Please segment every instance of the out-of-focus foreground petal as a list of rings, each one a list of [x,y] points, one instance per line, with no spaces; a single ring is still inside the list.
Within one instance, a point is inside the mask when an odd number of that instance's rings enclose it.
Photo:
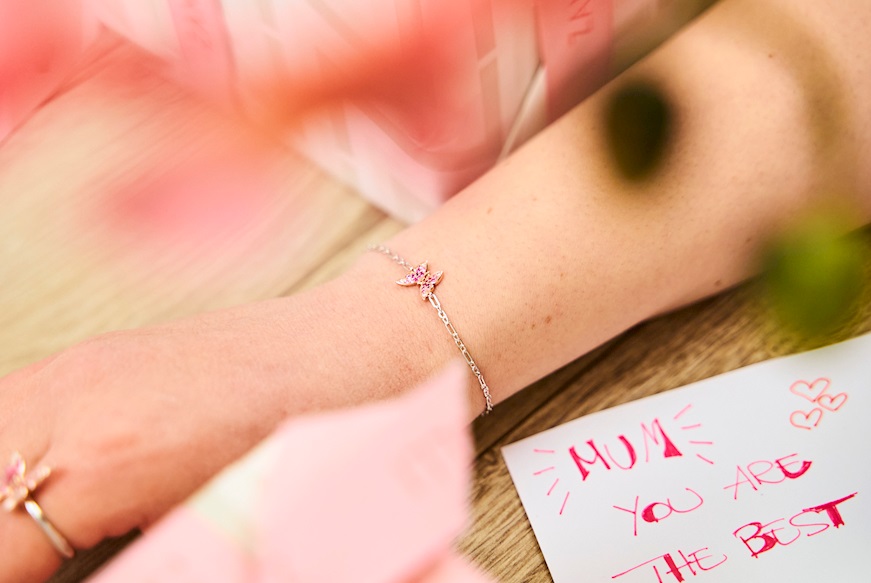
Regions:
[[[214,100],[236,107],[271,134],[284,136],[292,126],[292,142],[311,159],[352,185],[380,206],[406,219],[420,218],[495,164],[538,67],[534,0],[447,0],[422,4],[397,4],[392,0],[334,0],[311,2],[304,0],[268,0],[256,3],[218,0],[96,0],[101,20],[124,36],[164,57],[170,74]]]
[[[451,552],[451,544],[465,525],[472,450],[467,422],[467,372],[459,361],[406,396],[387,402],[292,420],[242,460],[227,469],[189,501],[164,519],[91,580],[97,583],[162,581],[189,582],[208,580],[217,582],[380,583],[486,583],[487,579]]]
[[[377,583],[409,581],[421,574],[449,551],[452,542],[464,527],[472,451],[467,427],[467,374],[461,362],[456,364],[408,396],[390,405],[376,405],[351,413],[291,422],[279,436],[286,445],[276,472],[267,483],[265,501],[274,507],[264,513],[266,538],[261,547],[262,562],[272,576],[267,581],[299,581]]]
[[[52,2],[25,0],[1,0],[0,5],[0,142],[4,139],[30,114],[57,89],[64,78],[69,74],[95,36],[97,28],[96,21],[83,0],[67,0]]]

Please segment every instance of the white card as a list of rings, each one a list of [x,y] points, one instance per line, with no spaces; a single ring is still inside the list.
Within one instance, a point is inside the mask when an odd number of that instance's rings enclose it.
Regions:
[[[815,351],[768,361],[575,420],[504,447],[503,455],[555,583],[606,582],[626,583],[772,581],[868,581],[867,553],[871,550],[871,461],[867,458],[871,441],[871,334]]]

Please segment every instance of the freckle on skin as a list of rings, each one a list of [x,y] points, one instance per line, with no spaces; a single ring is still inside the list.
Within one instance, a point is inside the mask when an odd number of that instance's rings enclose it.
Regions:
[[[545,319],[545,323],[548,324],[550,324],[552,320],[552,316],[548,315]]]
[[[491,214],[493,210],[493,207],[489,207],[486,212],[487,214]]]
[[[536,327],[536,324],[534,323],[532,325],[531,323],[531,328],[533,331]]]
[[[723,280],[719,279],[714,283],[715,287],[720,287],[722,285],[722,281]]]

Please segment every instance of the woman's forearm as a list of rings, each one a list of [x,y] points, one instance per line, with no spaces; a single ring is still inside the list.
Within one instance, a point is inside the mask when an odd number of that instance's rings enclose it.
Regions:
[[[867,3],[771,0],[725,0],[624,76],[565,116],[426,220],[401,233],[387,244],[411,262],[430,261],[430,268],[446,272],[437,294],[499,401],[642,320],[722,290],[751,275],[758,246],[775,231],[814,205],[826,202],[836,191],[858,204],[857,226],[870,217],[868,164],[871,146],[871,78],[866,35],[871,9]],[[389,395],[424,378],[459,353],[432,307],[414,291],[393,284],[404,272],[386,257],[371,253],[361,258],[350,272],[308,298],[310,320],[292,333],[306,358],[300,363],[298,388],[318,385],[329,402],[353,402]],[[663,165],[649,181],[639,184],[623,182],[612,169],[604,138],[603,107],[616,86],[639,76],[660,83],[676,111],[674,132]],[[470,396],[477,414],[485,403],[470,372]]]

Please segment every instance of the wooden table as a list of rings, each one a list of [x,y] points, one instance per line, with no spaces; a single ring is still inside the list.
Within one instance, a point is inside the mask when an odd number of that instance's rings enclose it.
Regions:
[[[370,241],[384,239],[403,227],[309,164],[268,142],[241,120],[209,108],[156,74],[154,61],[107,36],[84,69],[0,148],[0,189],[4,204],[0,219],[0,303],[5,324],[0,329],[0,373],[9,372],[97,333],[149,324],[194,313],[296,292],[338,274]],[[477,447],[471,526],[458,547],[500,582],[534,582],[551,580],[498,449],[502,445],[589,413],[796,350],[797,344],[775,331],[757,302],[758,286],[751,283],[694,306],[638,326],[523,391],[474,425]],[[120,192],[141,180],[145,169],[171,167],[222,141],[237,140],[241,137],[278,155],[283,171],[278,196],[270,200],[265,212],[240,228],[233,252],[217,255],[200,246],[173,248],[173,253],[148,255],[105,218],[106,193]],[[57,582],[79,581],[114,550],[117,541],[81,555],[53,579]],[[871,308],[839,336],[845,339],[871,329]]]

